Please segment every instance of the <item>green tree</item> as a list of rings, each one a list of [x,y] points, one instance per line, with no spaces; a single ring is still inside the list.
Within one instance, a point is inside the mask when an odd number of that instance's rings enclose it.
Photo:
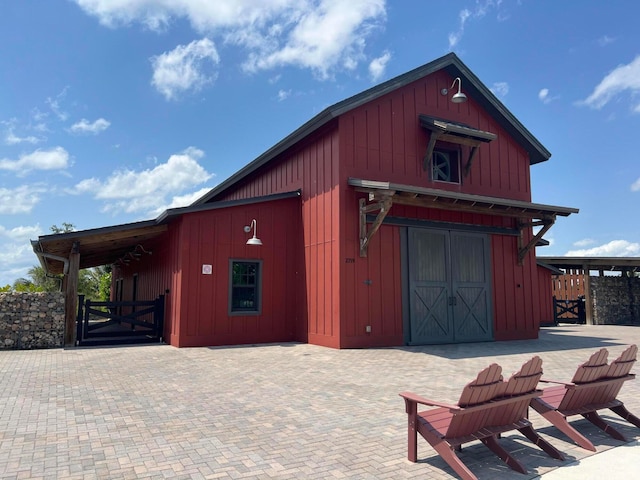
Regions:
[[[86,299],[90,299],[96,301],[109,301],[111,281],[111,266],[100,266],[96,267],[80,270],[78,280],[78,294],[84,295]],[[15,281],[13,285],[0,288],[0,291],[39,292],[53,292],[61,290],[63,275],[50,275],[40,266],[34,266],[28,270],[27,274],[29,278],[20,278]],[[63,222],[61,227],[54,224],[49,229],[55,234],[67,233],[75,231],[75,226],[67,222]]]
[[[72,223],[63,222],[61,227],[59,227],[55,224],[50,227],[50,230],[55,234],[64,233],[68,233],[74,231],[75,231],[75,225],[71,224]]]

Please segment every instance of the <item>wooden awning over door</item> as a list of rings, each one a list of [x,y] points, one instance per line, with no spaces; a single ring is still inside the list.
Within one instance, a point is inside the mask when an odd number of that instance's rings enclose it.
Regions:
[[[347,183],[358,191],[368,193],[368,199],[361,198],[359,202],[360,232],[360,256],[366,256],[368,244],[383,222],[393,204],[409,205],[418,207],[442,209],[511,217],[520,219],[519,228],[538,226],[542,227],[536,235],[525,245],[521,245],[519,252],[519,262],[523,260],[528,251],[532,249],[553,224],[557,216],[568,216],[580,210],[574,208],[554,206],[501,198],[475,195],[387,182],[350,178]],[[378,211],[377,216],[370,228],[367,228],[366,218],[367,214]]]

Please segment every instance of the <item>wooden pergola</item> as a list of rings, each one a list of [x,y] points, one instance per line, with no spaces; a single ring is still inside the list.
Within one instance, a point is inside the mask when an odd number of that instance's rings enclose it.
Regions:
[[[63,275],[62,290],[65,295],[65,327],[64,346],[75,346],[78,287],[79,270],[104,265],[110,265],[125,257],[150,240],[164,233],[169,227],[165,224],[159,224],[155,220],[89,230],[41,236],[36,240],[30,241],[34,252],[38,257],[41,265],[47,274]]]
[[[623,276],[629,273],[634,273],[640,271],[640,257],[562,257],[538,256],[538,260],[546,264],[582,277],[582,285],[581,292],[583,292],[585,303],[586,324],[593,324],[593,301],[591,297],[590,286],[590,271],[597,271],[599,276],[603,276],[608,272],[620,272]]]

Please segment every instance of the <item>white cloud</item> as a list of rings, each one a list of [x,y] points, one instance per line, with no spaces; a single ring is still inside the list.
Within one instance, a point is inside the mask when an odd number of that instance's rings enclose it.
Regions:
[[[19,176],[23,176],[33,170],[61,170],[66,169],[69,165],[69,154],[63,147],[55,147],[48,149],[38,149],[31,153],[22,155],[16,160],[4,158],[0,158],[0,170],[16,171]]]
[[[387,64],[391,58],[390,52],[386,51],[384,54],[377,58],[372,61],[369,66],[369,72],[371,77],[373,81],[377,81],[384,75],[386,68]]]
[[[157,216],[166,210],[175,208],[179,208],[191,205],[194,202],[209,192],[212,188],[206,187],[193,192],[182,195],[174,196],[171,200],[169,204],[161,206],[150,212],[151,216]]]
[[[66,96],[69,87],[67,86],[54,98],[47,98],[46,102],[49,107],[59,120],[64,121],[68,119],[69,114],[65,111],[61,105],[62,101]]]
[[[151,58],[153,69],[152,85],[169,100],[174,99],[179,95],[190,90],[196,91],[215,79],[216,73],[210,70],[211,65],[215,66],[221,61],[213,42],[207,38],[204,38],[186,45],[179,45],[173,50]],[[210,71],[205,73],[206,69]]]
[[[595,243],[595,240],[594,240],[590,238],[586,238],[575,242],[574,241],[573,246],[578,247],[585,247],[591,245]]]
[[[631,186],[631,191],[640,191],[640,178],[638,178]]]
[[[600,109],[603,107],[616,96],[626,91],[635,94],[640,93],[640,54],[631,63],[624,65],[620,65],[606,75],[587,98],[579,103],[590,107],[594,109]],[[633,107],[635,113],[640,113],[640,102]]]
[[[374,21],[385,16],[384,0],[352,0],[348,2],[336,0],[321,0],[317,5],[309,4],[306,9],[296,8],[297,14],[276,30],[264,33],[258,44],[256,35],[246,36],[233,36],[238,42],[254,48],[244,66],[246,70],[251,72],[289,65],[312,69],[320,79],[329,78],[334,67],[353,71],[364,57],[365,39],[374,27]],[[296,21],[293,26],[289,25],[292,20]]]
[[[116,212],[123,211],[128,213],[141,212],[154,212],[168,204],[172,204],[176,197],[186,190],[202,184],[214,176],[208,172],[197,162],[204,156],[204,152],[194,147],[190,147],[180,153],[171,155],[167,162],[158,165],[151,169],[136,172],[131,170],[116,171],[108,179],[104,180],[93,178],[83,180],[76,185],[73,193],[93,193],[96,199],[105,201],[104,212]]]
[[[385,0],[260,0],[219,0],[213,1],[187,0],[74,0],[88,14],[97,17],[101,23],[113,28],[138,22],[151,29],[162,30],[169,28],[174,19],[186,18],[194,30],[210,38],[218,35],[224,43],[242,46],[248,52],[244,68],[251,72],[289,65],[311,69],[321,78],[329,78],[334,70],[343,69],[352,70],[365,58],[363,52],[367,39],[380,21],[386,19]]]
[[[0,121],[0,124],[6,125],[6,132],[5,136],[4,143],[8,145],[14,145],[24,143],[29,143],[34,144],[39,143],[42,139],[32,135],[22,136],[22,137],[15,134],[16,128],[20,128],[18,125],[18,120],[14,118],[7,121]]]
[[[33,136],[20,137],[14,134],[13,130],[9,130],[5,138],[5,143],[8,145],[13,145],[23,143],[29,143],[34,144],[39,142],[41,140],[37,137]]]
[[[14,188],[4,188],[0,187],[0,214],[5,215],[13,215],[30,213],[34,207],[40,200],[40,194],[44,192],[44,189],[38,186],[28,186],[25,185]]]
[[[30,239],[35,239],[43,233],[39,225],[31,226],[20,226],[8,229],[0,224],[0,287],[13,284],[16,279],[27,276],[27,271],[37,262],[30,243]]]
[[[539,91],[538,96],[539,100],[546,104],[558,99],[559,97],[558,95],[554,96],[551,96],[548,88],[543,88]]]
[[[495,82],[490,89],[494,95],[504,98],[508,93],[509,91],[509,86],[507,82]]]
[[[502,0],[487,0],[483,1],[477,0],[476,2],[475,9],[469,10],[467,7],[459,12],[459,23],[457,31],[449,33],[448,37],[449,45],[449,50],[453,50],[463,37],[467,22],[471,19],[479,19],[485,16],[491,9],[500,7]],[[497,14],[498,21],[504,21],[509,18],[508,16],[499,11]]]
[[[70,130],[75,133],[86,133],[95,135],[106,130],[110,126],[110,122],[104,119],[105,118],[100,118],[91,123],[87,120],[83,118],[83,119],[76,123],[71,126]]]
[[[283,101],[287,99],[287,98],[291,96],[292,92],[291,90],[281,90],[283,89],[279,90],[277,97],[278,97],[278,101]]]
[[[613,257],[636,256],[640,255],[640,243],[625,241],[627,240],[614,240],[606,244],[592,248],[567,251],[566,256],[575,256],[582,257],[586,256],[603,257]]]
[[[597,43],[602,47],[606,46],[616,41],[616,38],[608,35],[604,35],[598,39]]]

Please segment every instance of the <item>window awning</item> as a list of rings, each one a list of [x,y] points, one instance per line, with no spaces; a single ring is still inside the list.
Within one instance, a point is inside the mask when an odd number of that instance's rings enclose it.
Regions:
[[[368,193],[368,201],[360,198],[360,256],[366,256],[366,248],[372,236],[376,233],[393,204],[461,211],[491,215],[505,216],[520,219],[519,228],[534,226],[542,226],[540,230],[528,244],[520,248],[519,261],[523,260],[527,252],[536,244],[555,222],[556,216],[568,216],[580,211],[575,208],[555,206],[502,198],[469,194],[386,182],[350,178],[347,183],[359,192]],[[370,229],[366,225],[366,215],[375,211],[379,212]]]
[[[470,169],[479,145],[490,142],[497,138],[497,135],[490,132],[475,129],[466,125],[450,121],[439,119],[421,114],[419,117],[420,125],[431,132],[429,141],[425,155],[423,159],[423,169],[427,170],[437,141],[444,141],[469,146],[470,150],[469,156],[464,168],[464,174],[467,175]]]

